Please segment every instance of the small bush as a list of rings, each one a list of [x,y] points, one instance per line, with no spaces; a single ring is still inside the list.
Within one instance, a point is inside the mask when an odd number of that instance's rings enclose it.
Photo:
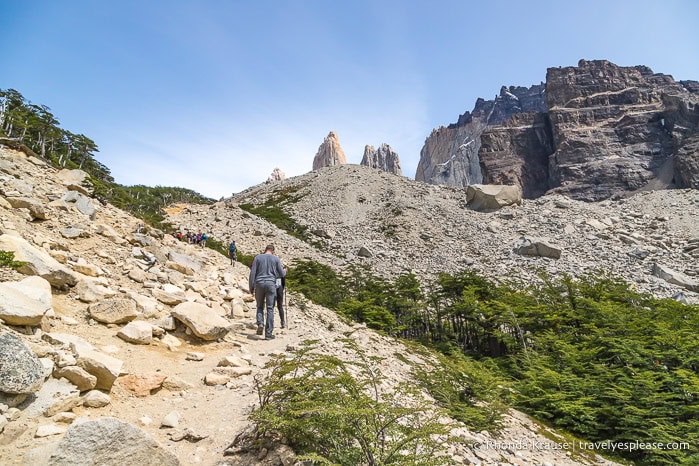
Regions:
[[[444,454],[447,443],[457,441],[448,434],[453,426],[439,421],[443,413],[429,405],[414,389],[402,384],[393,393],[380,390],[382,376],[376,370],[378,360],[367,357],[354,341],[347,339],[343,343],[356,357],[354,362],[344,361],[334,356],[317,353],[315,342],[306,342],[291,360],[281,356],[271,361],[267,367],[272,371],[266,379],[255,379],[260,405],[250,416],[260,435],[278,434],[288,439],[290,445],[305,459],[318,464],[354,466],[360,464],[372,466],[387,465],[445,465],[450,463]]]
[[[10,268],[17,269],[24,265],[26,262],[18,261],[14,261],[14,252],[8,251],[4,251],[0,250],[0,267],[5,267]]]

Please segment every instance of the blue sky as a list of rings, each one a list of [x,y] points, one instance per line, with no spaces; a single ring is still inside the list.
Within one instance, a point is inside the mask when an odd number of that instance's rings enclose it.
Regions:
[[[330,130],[336,131],[350,163],[359,163],[365,144],[389,143],[400,155],[405,175],[413,178],[423,142],[433,128],[456,121],[459,114],[471,109],[477,97],[492,98],[502,85],[531,85],[545,80],[546,67],[575,65],[579,59],[608,59],[620,65],[643,64],[679,79],[699,79],[699,2],[695,1],[421,1],[335,1],[297,0],[143,1],[0,0],[0,88],[15,88],[34,103],[49,105],[64,128],[90,136],[101,148],[97,158],[109,167],[119,183],[189,187],[217,199],[263,181],[277,165],[290,176],[309,172],[316,149]]]

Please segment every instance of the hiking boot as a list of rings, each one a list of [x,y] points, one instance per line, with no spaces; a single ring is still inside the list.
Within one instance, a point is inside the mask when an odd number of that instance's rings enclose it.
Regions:
[[[285,322],[282,322],[281,324],[281,328],[284,329],[286,328],[286,326]]]
[[[265,340],[272,340],[276,338],[275,335],[267,335],[269,336],[265,336]]]
[[[264,327],[263,326],[258,324],[256,334],[258,335],[262,335],[264,331]]]

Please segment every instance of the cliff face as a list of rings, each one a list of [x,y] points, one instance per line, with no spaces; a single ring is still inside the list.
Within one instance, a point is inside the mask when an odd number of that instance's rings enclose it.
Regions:
[[[523,198],[535,198],[544,194],[549,189],[549,157],[553,152],[553,145],[550,124],[547,114],[542,112],[527,112],[513,115],[501,125],[487,128],[481,136],[481,146],[478,154],[483,176],[483,183],[490,184],[516,185],[521,187]]]
[[[493,101],[478,100],[473,112],[462,115],[456,124],[434,130],[425,142],[415,179],[432,183],[459,186],[476,183],[520,185],[525,198],[537,197],[550,190],[583,200],[600,200],[638,189],[660,189],[672,186],[699,187],[699,83],[692,81],[676,82],[671,76],[655,73],[646,66],[621,67],[604,60],[590,61],[581,60],[577,67],[549,68],[545,85],[528,88],[502,88],[499,96]]]
[[[460,116],[457,123],[436,129],[432,133],[425,141],[415,177],[416,180],[436,184],[445,184],[455,186],[463,186],[484,182],[478,155],[481,144],[480,136],[488,127],[502,124],[509,116],[519,113],[545,110],[544,85],[536,85],[529,88],[521,87],[502,87],[498,96],[493,100],[478,99],[472,112],[467,112]]]
[[[338,136],[335,132],[331,131],[320,146],[313,161],[313,171],[324,167],[338,165],[346,164],[346,159],[344,151],[340,145]]]
[[[372,146],[366,145],[361,163],[359,164],[372,168],[380,169],[397,175],[402,176],[402,171],[398,154],[387,144],[382,144],[377,150]]]
[[[549,184],[558,192],[583,200],[598,200],[641,188],[653,180],[655,188],[672,186],[673,179],[683,186],[694,176],[666,169],[673,164],[673,158],[697,131],[695,106],[699,99],[669,75],[655,74],[646,66],[620,67],[604,60],[594,61],[581,60],[577,67],[551,68],[547,71],[547,102],[555,151],[549,161]],[[689,162],[691,156],[682,158]]]

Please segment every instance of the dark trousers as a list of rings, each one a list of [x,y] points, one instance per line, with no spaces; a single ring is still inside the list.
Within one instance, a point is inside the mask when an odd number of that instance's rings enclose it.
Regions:
[[[280,318],[280,323],[282,327],[286,327],[286,322],[284,304],[284,299],[285,287],[279,285],[276,289],[276,300]]]
[[[274,282],[257,282],[255,285],[255,293],[257,308],[257,325],[260,326],[265,325],[265,335],[267,337],[272,336],[274,327],[274,310],[276,294],[276,286]],[[266,326],[265,324],[264,313],[265,306],[266,308]]]

